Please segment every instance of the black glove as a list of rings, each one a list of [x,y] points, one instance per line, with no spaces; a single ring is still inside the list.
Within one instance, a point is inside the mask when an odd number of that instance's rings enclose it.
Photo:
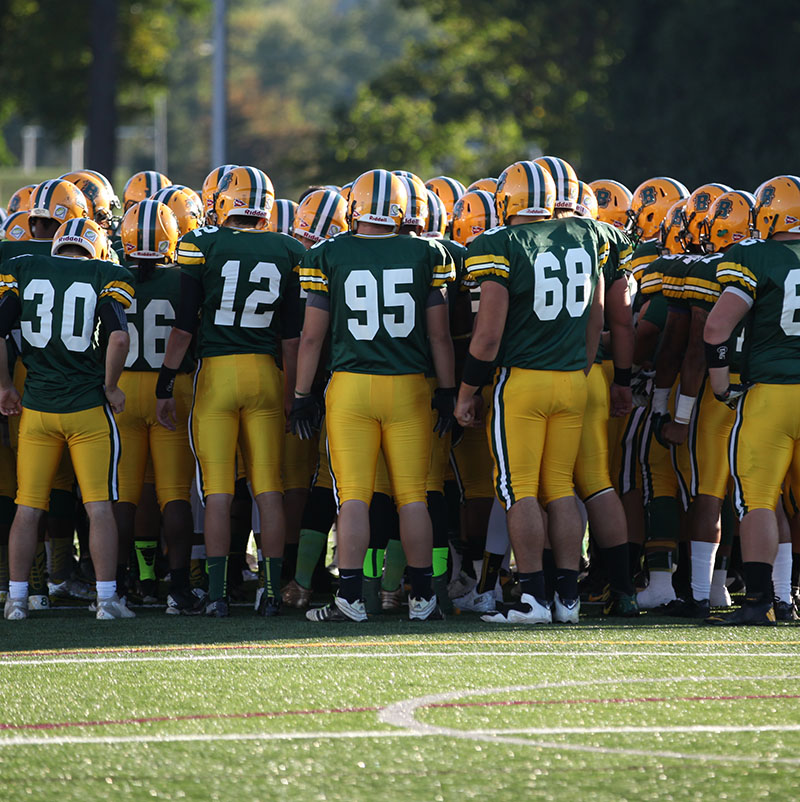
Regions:
[[[439,436],[442,437],[452,429],[455,423],[454,411],[456,399],[456,388],[438,388],[434,391],[434,395],[430,407],[438,412],[438,419],[434,427],[434,432],[438,432]]]
[[[321,417],[321,407],[318,399],[312,395],[294,398],[289,417],[290,431],[302,440],[311,439],[313,431],[319,429]]]
[[[727,404],[732,409],[736,409],[740,398],[753,386],[753,383],[747,382],[730,384],[724,393],[720,394],[715,393],[715,398],[720,401]]]
[[[663,437],[663,426],[672,420],[670,413],[653,413],[652,418],[652,427],[653,433],[658,443],[666,449],[670,449],[672,444]]]

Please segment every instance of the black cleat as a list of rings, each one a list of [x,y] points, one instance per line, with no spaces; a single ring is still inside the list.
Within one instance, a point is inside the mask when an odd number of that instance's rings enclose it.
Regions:
[[[698,601],[691,596],[687,599],[678,598],[661,607],[657,608],[653,612],[659,615],[674,617],[694,619],[707,619],[710,615],[710,601],[707,599]]]
[[[213,601],[209,601],[206,605],[204,613],[206,617],[213,617],[220,618],[229,617],[229,607],[226,599],[218,599]]]
[[[258,615],[265,617],[274,617],[279,615],[281,604],[281,597],[272,597],[262,594],[259,603],[257,611]]]
[[[638,617],[640,611],[635,593],[633,594],[625,594],[614,591],[607,587],[603,600],[603,616],[631,618]]]
[[[181,589],[169,593],[167,597],[166,613],[172,615],[198,615],[204,612],[205,605],[205,601],[203,596],[187,589]]]
[[[792,622],[800,620],[795,602],[788,602],[777,600],[774,603],[774,608],[776,620],[782,622]]]
[[[704,620],[704,624],[710,625],[727,626],[776,626],[775,610],[772,601],[750,601],[746,598],[744,604],[738,610],[731,612],[714,614]]]

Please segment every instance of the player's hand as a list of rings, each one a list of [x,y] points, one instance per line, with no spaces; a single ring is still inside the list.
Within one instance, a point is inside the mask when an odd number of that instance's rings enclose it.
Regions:
[[[749,382],[738,383],[730,384],[725,392],[721,394],[715,393],[715,398],[720,401],[727,404],[732,409],[736,409],[740,400],[754,384]]]
[[[318,399],[312,395],[294,398],[289,416],[289,424],[292,433],[296,435],[302,440],[310,439],[314,431],[320,427],[321,411]]]
[[[456,387],[449,388],[437,388],[434,392],[433,398],[431,402],[431,408],[438,412],[438,418],[434,426],[434,432],[438,432],[440,438],[446,435],[452,428],[456,420],[454,414],[456,399]]]
[[[121,414],[125,408],[125,402],[126,398],[124,393],[118,386],[113,389],[105,388],[105,394],[111,408],[115,414]]]
[[[0,390],[0,412],[5,415],[20,415],[22,410],[20,395],[12,384],[8,389]]]
[[[666,443],[677,446],[681,445],[685,442],[688,435],[689,424],[684,424],[673,421],[666,421],[661,428],[662,437]]]
[[[176,402],[174,398],[157,399],[156,406],[156,413],[159,423],[167,429],[175,432],[177,424]]]
[[[612,383],[610,389],[610,413],[612,417],[621,417],[631,413],[633,406],[633,399],[631,387],[625,387]]]
[[[670,413],[652,413],[652,431],[658,443],[665,448],[669,449],[671,444],[664,436],[664,426],[672,421]]]
[[[482,400],[479,395],[464,396],[460,395],[456,404],[454,411],[455,418],[459,425],[465,428],[479,426]]]
[[[642,369],[633,375],[631,380],[632,402],[635,406],[646,406],[652,393],[653,387],[653,380],[655,375],[655,371]]]

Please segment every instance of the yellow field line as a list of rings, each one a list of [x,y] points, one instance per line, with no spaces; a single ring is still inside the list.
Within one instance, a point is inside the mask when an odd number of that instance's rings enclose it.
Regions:
[[[490,639],[425,639],[381,641],[377,640],[370,641],[358,640],[345,642],[335,641],[280,643],[208,644],[177,644],[158,646],[104,647],[88,647],[0,652],[0,658],[9,658],[17,656],[49,656],[69,654],[88,654],[196,651],[334,649],[381,647],[462,646],[536,645],[541,647],[554,646],[678,646],[682,645],[713,646],[717,645],[754,646],[800,646],[800,641],[762,640],[735,641],[717,640],[635,639],[555,639],[494,638]]]

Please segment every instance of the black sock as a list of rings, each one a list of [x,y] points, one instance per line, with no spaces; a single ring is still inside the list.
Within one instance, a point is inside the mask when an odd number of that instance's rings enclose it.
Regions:
[[[363,569],[340,569],[339,574],[340,583],[339,584],[338,596],[344,599],[350,603],[354,603],[362,598]]]
[[[501,554],[496,554],[486,551],[484,553],[482,571],[480,582],[478,588],[478,593],[483,593],[494,590],[499,574],[502,562],[505,555]]]
[[[124,597],[127,593],[128,579],[128,569],[126,565],[118,565],[116,571],[116,582],[117,594],[120,599]]]
[[[750,602],[756,603],[768,600],[772,601],[773,596],[772,581],[772,567],[769,563],[757,562],[742,562],[742,570],[746,588],[746,594],[745,603]]]
[[[518,577],[522,594],[527,594],[533,596],[538,601],[543,604],[547,601],[545,593],[545,576],[543,570],[529,573],[519,573]]]
[[[170,569],[170,592],[177,591],[188,591],[190,586],[190,570],[188,566],[186,567]]]
[[[433,596],[432,583],[432,579],[433,573],[432,566],[420,567],[407,566],[406,571],[411,587],[411,597],[428,600]]]
[[[289,580],[294,579],[297,564],[298,548],[298,543],[285,543],[284,550],[282,568],[282,579]]]
[[[642,568],[643,544],[630,542],[627,544],[628,550],[628,556],[629,570],[631,577],[636,576]]]
[[[614,547],[599,550],[610,582],[610,586],[613,591],[629,596],[634,593],[633,583],[631,578],[629,558],[630,554],[629,544],[625,543]]]
[[[545,587],[544,591],[546,600],[552,602],[554,598],[555,587],[556,583],[556,565],[552,549],[543,549],[542,561],[544,576]]]
[[[792,555],[791,584],[794,588],[800,585],[800,552],[794,551],[793,550]]]
[[[565,601],[571,601],[578,598],[578,571],[574,570],[558,568],[556,573],[555,584],[555,589],[561,599]]]

